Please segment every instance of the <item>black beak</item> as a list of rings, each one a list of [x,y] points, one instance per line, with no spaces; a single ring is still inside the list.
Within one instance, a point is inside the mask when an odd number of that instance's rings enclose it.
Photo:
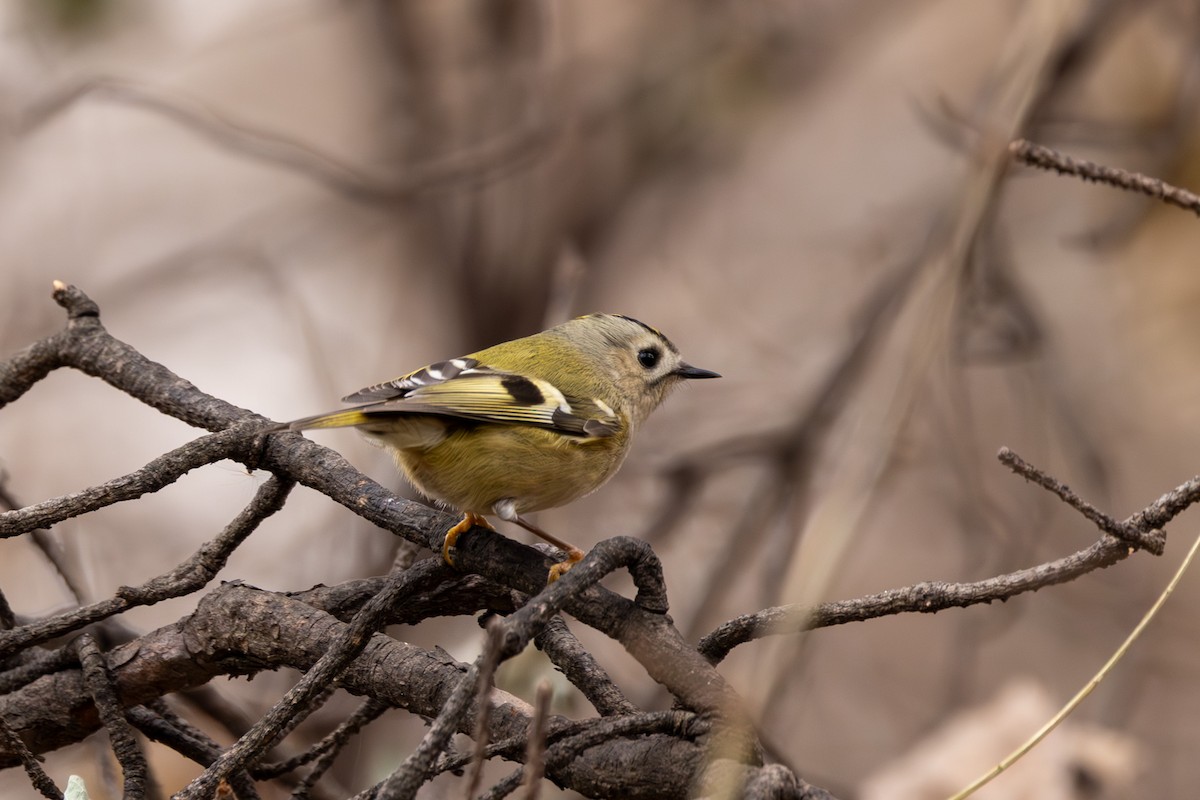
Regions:
[[[692,366],[684,362],[675,370],[675,374],[686,379],[698,379],[717,378],[721,377],[720,373]]]

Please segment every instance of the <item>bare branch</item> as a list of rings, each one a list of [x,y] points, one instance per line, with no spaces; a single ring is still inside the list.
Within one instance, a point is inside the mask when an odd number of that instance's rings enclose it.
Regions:
[[[1063,484],[1031,466],[1006,448],[999,455],[1001,461],[1053,492],[1093,521],[1107,535],[1091,546],[1063,558],[979,581],[966,583],[926,582],[852,600],[826,603],[810,608],[793,605],[771,608],[728,621],[702,639],[697,648],[716,664],[736,646],[766,636],[791,633],[904,613],[932,613],[952,607],[962,607],[1008,599],[1019,594],[1070,581],[1089,572],[1108,567],[1132,555],[1131,542],[1151,552],[1161,553],[1165,537],[1160,528],[1190,505],[1200,501],[1200,478],[1195,478],[1172,490],[1124,522],[1117,522],[1080,500]],[[1120,538],[1110,531],[1113,527],[1122,532]]]
[[[260,488],[249,506],[241,512],[219,536],[204,545],[191,557],[166,574],[152,579],[140,587],[122,587],[114,597],[36,622],[0,632],[0,659],[28,645],[40,643],[139,606],[151,605],[175,597],[185,596],[206,586],[224,566],[229,556],[257,527],[263,520],[281,508],[291,488],[291,483],[272,478]],[[74,510],[84,501],[75,499],[85,495],[100,500],[107,499],[102,491],[86,491],[58,501],[50,501],[59,512],[74,516]],[[0,515],[0,531],[9,525],[18,526],[37,514],[27,508]]]
[[[547,721],[551,696],[551,688],[549,683],[544,680],[539,683],[536,692],[535,710],[527,740],[524,773],[522,783],[525,789],[524,800],[537,800],[540,794],[540,785],[545,773]]]
[[[219,757],[221,750],[218,744],[200,730],[171,710],[163,700],[159,699],[148,702],[145,706],[129,707],[125,713],[128,720],[151,740],[162,743],[178,753],[203,766],[208,766]],[[249,775],[244,772],[235,772],[227,779],[239,800],[259,800],[259,795]]]
[[[629,701],[596,660],[582,645],[560,616],[549,619],[544,629],[535,637],[535,643],[565,675],[570,683],[580,690],[602,716],[623,716],[638,713],[639,709]]]
[[[4,716],[0,714],[0,747],[9,752],[17,754],[34,788],[38,790],[43,796],[52,800],[63,800],[63,794],[42,768],[37,758],[29,749],[21,738],[9,725]]]
[[[115,689],[114,681],[105,657],[90,635],[84,633],[73,642],[79,658],[83,680],[112,743],[114,753],[122,769],[123,795],[128,800],[142,800],[146,797],[147,787],[151,781],[148,765],[131,727],[126,719]]]
[[[1129,191],[1137,192],[1200,215],[1200,195],[1153,177],[1069,156],[1051,148],[1022,139],[1018,139],[1010,144],[1010,151],[1015,159],[1030,166],[1080,178],[1089,181],[1106,184]]]
[[[488,724],[492,709],[491,694],[494,675],[500,659],[502,626],[494,617],[487,620],[487,634],[483,650],[484,656],[478,675],[475,689],[477,714],[472,759],[463,793],[464,800],[472,800],[481,782],[485,751],[490,742]]]

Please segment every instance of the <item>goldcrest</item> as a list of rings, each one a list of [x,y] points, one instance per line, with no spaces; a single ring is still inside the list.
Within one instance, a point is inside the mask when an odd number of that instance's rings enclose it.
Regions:
[[[365,388],[342,399],[353,407],[294,421],[283,427],[296,430],[353,426],[390,449],[400,470],[421,494],[463,513],[465,518],[447,533],[442,554],[449,564],[456,537],[476,523],[491,528],[484,517],[491,514],[524,527],[567,553],[567,560],[552,570],[551,581],[584,556],[582,551],[550,535],[525,519],[525,514],[564,505],[599,488],[618,470],[629,448],[633,432],[675,387],[690,379],[715,378],[719,374],[686,364],[676,347],[657,329],[625,315],[591,314],[524,338],[498,344],[470,355],[433,364],[393,380]]]

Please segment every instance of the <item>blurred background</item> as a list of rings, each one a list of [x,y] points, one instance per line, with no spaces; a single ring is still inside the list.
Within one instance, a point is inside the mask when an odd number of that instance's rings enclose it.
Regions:
[[[99,303],[108,330],[209,393],[281,421],[327,410],[354,389],[591,311],[624,312],[663,329],[691,362],[726,376],[679,392],[645,427],[623,471],[597,495],[540,516],[542,526],[583,546],[617,533],[648,537],[664,562],[675,622],[694,641],[728,618],[776,604],[849,598],[925,580],[973,581],[1071,553],[1096,539],[1092,526],[994,461],[1007,445],[1121,519],[1198,472],[1199,219],[1148,200],[1007,164],[1006,143],[1019,136],[1194,188],[1200,186],[1200,6],[1181,0],[840,0],[606,0],[283,0],[146,3],[135,0],[13,0],[0,6],[0,351],[5,357],[65,324],[49,293],[52,279],[75,283]],[[1102,573],[996,605],[877,621],[740,647],[720,668],[755,708],[771,756],[843,797],[943,797],[992,765],[1086,682],[1154,600],[1195,532],[1192,512],[1175,524],[1164,559],[1141,554]],[[993,797],[1186,797],[1197,784],[1197,582],[1191,575],[1132,653],[1037,756],[998,780]],[[31,504],[121,475],[199,434],[92,379],[61,370],[0,412],[0,463],[8,492]],[[58,525],[53,536],[85,601],[164,572],[222,529],[264,479],[228,463],[197,471],[159,494]],[[238,552],[222,576],[284,591],[387,571],[398,541],[301,488]],[[73,602],[63,582],[27,540],[0,541],[0,583],[19,614],[45,614]],[[421,722],[393,711],[346,758],[332,785],[353,792],[386,775],[422,736]],[[571,625],[636,702],[655,708],[665,702],[631,658],[577,623]],[[438,621],[396,635],[470,659],[482,638],[473,620]],[[95,798],[109,797],[103,744],[87,744],[49,757],[51,776],[84,773]],[[383,484],[403,488],[386,456],[349,431],[313,434]],[[273,674],[217,686],[252,721],[296,676]],[[523,695],[549,667],[532,653],[505,667],[504,687]],[[127,615],[142,631],[177,620],[195,603],[185,599]],[[193,768],[155,749],[168,794]],[[353,705],[342,697],[305,728],[319,737]],[[0,774],[3,797],[35,797],[19,770]],[[558,711],[581,717],[591,708],[561,684]],[[453,781],[437,781],[422,797],[456,796]]]

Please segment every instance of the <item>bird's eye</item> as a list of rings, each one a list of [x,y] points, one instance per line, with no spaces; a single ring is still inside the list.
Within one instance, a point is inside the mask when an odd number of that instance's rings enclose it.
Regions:
[[[637,358],[640,365],[646,369],[651,369],[657,365],[661,356],[660,351],[656,348],[646,348],[638,351]]]

